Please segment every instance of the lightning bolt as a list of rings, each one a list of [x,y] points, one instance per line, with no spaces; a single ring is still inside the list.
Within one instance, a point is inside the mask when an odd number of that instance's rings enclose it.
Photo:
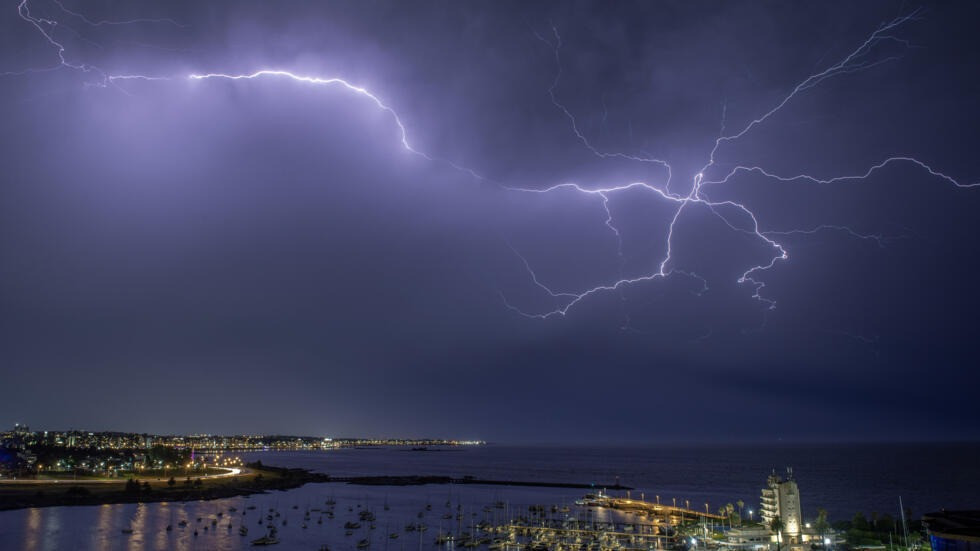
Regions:
[[[58,59],[58,63],[49,67],[35,68],[0,73],[5,76],[15,76],[33,73],[52,71],[65,68],[87,73],[93,73],[99,76],[99,81],[93,84],[104,87],[121,80],[137,80],[152,81],[171,80],[167,77],[125,74],[111,74],[96,66],[82,62],[73,62],[66,57],[67,49],[61,41],[55,37],[55,31],[60,28],[64,28],[76,36],[80,36],[78,32],[54,19],[33,15],[28,4],[28,0],[21,0],[16,9],[19,17],[34,27],[48,44],[55,49]],[[157,20],[140,20],[123,22],[104,22],[120,25],[145,21],[160,22]],[[67,10],[60,2],[54,1],[61,10],[72,15],[79,15]],[[86,18],[82,18],[89,24],[97,25]]]
[[[540,41],[553,48],[554,56],[557,69],[555,77],[548,89],[548,93],[552,103],[558,110],[562,112],[569,122],[573,132],[580,142],[597,157],[604,158],[615,158],[644,163],[652,163],[663,167],[667,172],[669,184],[671,169],[670,165],[667,161],[653,157],[633,155],[620,152],[604,152],[595,147],[582,132],[579,128],[576,117],[572,113],[564,104],[559,101],[556,91],[560,83],[563,73],[560,51],[563,42],[556,26],[552,25],[552,29],[554,37],[554,42],[549,41],[535,31],[535,35]]]
[[[621,235],[616,227],[609,206],[610,196],[634,189],[646,190],[661,200],[677,205],[668,223],[664,246],[665,254],[647,273],[600,284],[580,291],[556,293],[542,281],[526,259],[522,260],[535,285],[542,288],[554,298],[566,298],[565,303],[545,312],[527,312],[505,301],[507,307],[526,317],[542,319],[565,315],[580,302],[595,295],[650,281],[666,279],[673,274],[693,275],[671,266],[675,225],[687,209],[703,206],[733,230],[753,236],[773,251],[769,261],[748,267],[737,279],[738,284],[748,285],[752,290],[752,296],[770,310],[776,307],[776,301],[763,295],[765,284],[760,275],[789,258],[789,250],[775,237],[795,234],[810,235],[823,231],[838,231],[859,239],[870,240],[882,246],[886,238],[880,235],[860,233],[847,226],[824,224],[809,229],[763,230],[754,212],[742,203],[734,201],[712,201],[705,191],[706,186],[725,184],[738,174],[751,172],[782,182],[808,181],[816,185],[865,180],[875,172],[892,163],[908,163],[947,183],[960,188],[980,187],[980,183],[963,183],[912,156],[892,156],[872,166],[861,174],[826,177],[822,178],[806,174],[779,176],[761,167],[739,165],[718,179],[708,180],[705,175],[716,171],[716,156],[723,145],[739,140],[777,114],[798,95],[831,78],[860,72],[897,59],[898,55],[872,60],[874,47],[887,41],[911,48],[910,42],[891,34],[905,24],[918,18],[921,10],[915,11],[883,23],[852,51],[832,65],[803,79],[767,111],[749,122],[737,132],[725,134],[727,107],[723,107],[721,131],[707,155],[706,164],[692,177],[690,193],[682,195],[670,191],[672,171],[670,162],[655,157],[604,151],[593,145],[580,128],[574,114],[558,99],[557,90],[562,74],[560,51],[563,42],[556,26],[552,25],[553,42],[535,33],[537,38],[552,48],[557,69],[555,77],[547,91],[552,104],[568,120],[573,135],[594,155],[601,158],[617,158],[628,161],[657,164],[664,168],[667,177],[662,184],[639,182],[603,187],[593,187],[572,183],[559,184],[541,189],[521,188],[507,188],[515,191],[534,193],[570,192],[600,197],[606,217],[605,223],[616,235],[621,255]],[[748,227],[733,224],[726,212],[739,213],[748,223]]]
[[[377,108],[389,115],[397,127],[401,145],[405,150],[428,161],[445,164],[480,181],[491,181],[475,171],[449,160],[423,152],[410,143],[407,129],[399,114],[376,94],[343,78],[311,76],[280,69],[262,69],[247,73],[233,74],[221,72],[197,73],[174,77],[133,74],[113,74],[93,65],[70,61],[66,56],[67,48],[55,37],[54,30],[58,28],[70,28],[56,20],[33,15],[30,10],[29,0],[22,0],[18,5],[18,15],[33,26],[56,51],[59,63],[50,67],[29,69],[4,73],[0,75],[17,75],[66,68],[99,75],[100,79],[96,84],[100,86],[108,86],[118,81],[135,80],[143,81],[200,80],[224,79],[234,81],[267,78],[280,78],[313,85],[338,87],[368,100]],[[119,25],[128,25],[144,23],[164,23],[179,27],[188,27],[170,19],[154,19],[140,18],[122,21],[106,20],[94,21],[80,13],[69,10],[58,0],[52,0],[61,11],[80,19],[90,26]]]
[[[93,27],[108,26],[121,26],[145,23],[150,24],[168,24],[180,28],[188,28],[189,25],[179,23],[175,20],[167,18],[137,18],[126,20],[93,20],[82,14],[69,9],[59,0],[52,0],[52,2],[58,6],[61,11],[74,17]]]
[[[809,229],[801,229],[785,230],[781,231],[773,230],[762,232],[768,235],[812,235],[826,231],[835,231],[844,233],[859,240],[874,241],[878,246],[883,248],[885,244],[890,238],[880,234],[868,234],[860,233],[847,226],[826,224],[822,224]]]
[[[958,188],[978,187],[980,183],[961,182],[912,156],[891,156],[859,174],[823,177],[806,174],[782,176],[759,166],[739,165],[720,175],[716,158],[723,146],[739,140],[775,116],[799,95],[830,79],[863,71],[896,60],[898,55],[878,59],[873,56],[876,46],[889,42],[909,49],[913,45],[895,34],[903,25],[920,17],[920,9],[910,13],[883,23],[853,50],[833,64],[804,78],[768,110],[750,121],[738,131],[726,134],[727,106],[723,106],[720,131],[706,155],[705,165],[690,178],[690,189],[685,193],[672,192],[673,169],[668,161],[651,155],[604,150],[594,144],[581,128],[574,113],[560,100],[559,91],[563,75],[561,52],[562,38],[556,26],[551,26],[552,38],[548,39],[535,32],[535,36],[552,50],[556,71],[547,93],[552,104],[568,123],[572,133],[587,151],[598,158],[650,164],[664,170],[660,182],[632,182],[599,186],[564,183],[542,188],[513,187],[491,182],[512,193],[555,194],[579,194],[597,198],[605,215],[604,225],[615,235],[620,263],[620,278],[577,291],[557,291],[542,281],[527,258],[513,248],[534,286],[555,302],[554,309],[531,313],[510,303],[504,294],[500,295],[506,307],[528,318],[543,319],[564,316],[577,305],[594,296],[679,275],[699,281],[703,287],[694,294],[701,295],[709,290],[707,279],[674,265],[674,233],[679,219],[692,209],[705,209],[734,231],[749,235],[772,251],[768,261],[746,267],[736,282],[750,288],[752,297],[760,302],[768,312],[776,307],[775,300],[763,295],[763,274],[789,257],[788,249],[776,238],[789,235],[810,235],[825,231],[837,231],[882,245],[885,238],[876,234],[862,234],[846,226],[823,224],[814,227],[783,230],[764,229],[755,213],[743,203],[732,200],[712,201],[705,188],[724,185],[740,174],[753,173],[783,183],[808,182],[815,185],[862,181],[887,165],[901,163],[915,166],[937,179]],[[17,7],[19,17],[35,28],[57,55],[57,63],[51,66],[7,72],[0,75],[22,75],[30,73],[66,69],[99,76],[94,85],[105,87],[127,81],[287,80],[302,84],[337,88],[361,98],[390,117],[396,128],[400,145],[407,151],[428,161],[444,164],[477,180],[490,181],[474,170],[422,150],[411,142],[408,129],[399,113],[376,93],[338,76],[305,75],[284,69],[260,69],[245,73],[211,72],[171,76],[111,73],[88,63],[71,59],[57,31],[62,28],[80,38],[78,32],[55,19],[32,14],[28,0],[21,0]],[[623,237],[609,202],[613,197],[631,190],[642,191],[671,206],[671,214],[664,221],[666,231],[661,258],[651,263],[649,271],[630,277],[623,277]],[[51,0],[61,12],[92,27],[102,27],[141,24],[162,24],[187,27],[171,19],[95,20],[65,7],[60,0]]]
[[[428,161],[443,163],[458,171],[466,173],[478,180],[488,180],[470,168],[464,167],[446,159],[430,155],[414,147],[409,141],[408,132],[405,125],[397,112],[373,93],[365,88],[353,84],[345,79],[337,77],[321,77],[301,75],[285,70],[270,70],[266,69],[244,74],[230,74],[220,73],[190,74],[187,78],[193,80],[223,79],[232,81],[257,79],[265,77],[275,77],[288,79],[299,82],[323,86],[335,86],[367,99],[379,109],[389,115],[397,127],[401,145],[407,151]]]
[[[768,171],[763,168],[755,166],[737,166],[731,170],[721,179],[717,181],[704,182],[704,185],[724,184],[740,173],[757,173],[770,179],[785,182],[808,181],[815,184],[831,184],[850,181],[858,181],[866,179],[876,172],[891,164],[904,163],[919,167],[930,175],[959,188],[969,188],[980,186],[980,182],[962,182],[933,168],[925,163],[915,158],[906,156],[892,156],[868,168],[865,172],[855,175],[846,175],[822,178],[806,174],[802,174],[791,176],[781,176]]]

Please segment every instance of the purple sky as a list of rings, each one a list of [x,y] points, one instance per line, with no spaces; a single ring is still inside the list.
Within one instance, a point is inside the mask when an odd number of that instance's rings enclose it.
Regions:
[[[273,432],[333,436],[454,436],[501,441],[850,440],[978,438],[976,347],[980,218],[980,181],[976,6],[890,2],[788,4],[695,2],[590,4],[331,2],[92,2],[34,0],[0,9],[0,376],[0,424],[161,432]],[[339,78],[367,92],[273,74],[250,79],[188,78],[195,74],[249,75],[264,69],[313,78]]]

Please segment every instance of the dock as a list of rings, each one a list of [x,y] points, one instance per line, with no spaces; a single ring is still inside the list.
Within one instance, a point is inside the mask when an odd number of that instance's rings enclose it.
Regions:
[[[723,516],[709,512],[631,499],[606,496],[601,495],[592,497],[585,502],[585,506],[601,507],[634,512],[641,512],[656,518],[685,520],[690,519],[701,519],[705,518],[717,520],[725,520]],[[678,522],[671,522],[672,525]]]

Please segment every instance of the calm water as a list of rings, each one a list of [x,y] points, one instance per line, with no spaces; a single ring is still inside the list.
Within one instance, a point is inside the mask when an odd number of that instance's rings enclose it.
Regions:
[[[915,515],[940,508],[979,508],[980,500],[980,444],[917,445],[617,448],[487,446],[456,451],[416,452],[393,449],[351,449],[317,453],[271,452],[248,455],[268,464],[305,467],[336,475],[370,475],[431,474],[503,479],[594,483],[599,487],[619,480],[652,501],[657,494],[664,503],[690,501],[692,508],[702,508],[706,501],[713,512],[723,504],[743,499],[747,509],[757,507],[759,490],[769,472],[792,466],[800,488],[805,517],[815,516],[817,507],[827,508],[832,518],[849,518],[855,511],[897,513],[899,495]],[[456,521],[443,521],[446,500],[462,505],[475,523],[484,518],[483,506],[498,499],[517,511],[535,503],[570,503],[584,492],[578,490],[439,485],[416,487],[372,487],[323,484],[259,496],[202,502],[47,508],[0,513],[0,550],[102,549],[149,550],[228,550],[249,548],[248,541],[265,533],[258,513],[274,506],[289,523],[281,529],[279,549],[317,549],[326,542],[333,550],[350,549],[363,537],[372,540],[371,551],[397,551],[435,548],[431,541],[443,522],[448,531]],[[343,522],[356,519],[357,505],[377,511],[376,531],[364,527],[351,537],[344,536]],[[337,499],[336,518],[318,525],[316,512],[302,529],[304,509],[322,507],[329,496]],[[405,524],[415,521],[427,502],[434,507],[423,520],[431,528],[423,537],[403,530]],[[242,523],[251,530],[246,538],[237,533]],[[176,527],[182,518],[190,522],[186,529]],[[401,533],[395,541],[386,536],[391,532]],[[123,528],[134,529],[131,535],[121,534]],[[163,530],[167,524],[174,524],[173,532]],[[257,508],[242,514],[250,504]]]

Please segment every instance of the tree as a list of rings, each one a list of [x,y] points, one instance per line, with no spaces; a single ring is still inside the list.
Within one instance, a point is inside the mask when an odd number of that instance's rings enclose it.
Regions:
[[[853,518],[852,523],[852,528],[856,530],[863,531],[869,531],[869,524],[863,512],[857,512]]]
[[[820,508],[818,511],[818,516],[814,525],[815,529],[819,535],[821,545],[824,544],[826,534],[830,531],[830,526],[827,517],[827,510]]]
[[[737,506],[739,510],[739,527],[743,526],[742,525],[743,515],[744,505],[744,501],[740,499],[736,503]]]
[[[887,514],[882,514],[878,519],[877,524],[877,528],[878,532],[887,533],[894,532],[896,523],[894,518]]]
[[[725,506],[726,515],[728,518],[729,528],[732,528],[732,518],[734,514],[735,506],[731,503],[727,503]]]
[[[152,446],[147,453],[147,460],[151,463],[176,464],[178,465],[186,463],[190,455],[189,450],[180,450],[157,444]]]
[[[125,487],[125,492],[130,494],[134,493],[138,493],[140,490],[140,483],[135,479],[131,478],[127,480]]]
[[[781,532],[784,527],[784,524],[779,515],[775,515],[769,525],[770,530],[776,534],[777,551],[781,551]]]
[[[151,491],[151,487],[149,481],[145,481],[142,485],[142,490],[143,492],[148,493]]]
[[[170,477],[167,483],[170,488],[172,488],[176,485],[176,481],[174,477]]]

